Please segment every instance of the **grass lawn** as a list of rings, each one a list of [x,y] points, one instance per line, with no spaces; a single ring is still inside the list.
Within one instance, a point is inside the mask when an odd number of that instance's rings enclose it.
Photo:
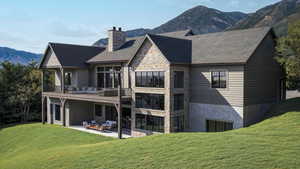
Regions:
[[[104,168],[108,169],[115,168],[188,168],[201,168],[222,169],[220,168],[239,169],[257,168],[266,169],[289,169],[300,168],[300,98],[287,101],[273,108],[268,119],[251,127],[222,133],[185,133],[151,136],[140,138],[132,138],[123,140],[119,140],[85,133],[57,126],[50,125],[32,124],[21,125],[0,130],[0,169],[51,169],[55,168],[68,169],[81,169]]]

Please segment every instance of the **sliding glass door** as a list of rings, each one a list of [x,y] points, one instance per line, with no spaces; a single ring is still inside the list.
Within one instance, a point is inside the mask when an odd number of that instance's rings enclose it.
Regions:
[[[119,66],[112,66],[106,67],[102,66],[104,67],[97,67],[97,87],[100,88],[117,88],[119,84],[119,75],[121,75],[121,67]]]

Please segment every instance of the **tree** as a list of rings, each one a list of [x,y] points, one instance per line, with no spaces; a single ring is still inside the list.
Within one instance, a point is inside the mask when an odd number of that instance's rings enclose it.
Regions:
[[[300,21],[294,23],[289,25],[288,34],[286,37],[283,37],[278,40],[278,43],[276,48],[277,54],[277,59],[280,64],[284,67],[287,77],[287,87],[291,89],[292,88],[300,87],[299,84],[297,87],[297,83],[299,83],[300,77]]]
[[[26,122],[29,120],[35,119],[35,118],[39,117],[40,113],[39,114],[40,110],[36,110],[32,109],[33,105],[35,107],[40,107],[35,105],[39,105],[41,104],[40,100],[41,96],[41,75],[40,71],[36,69],[36,63],[32,63],[25,67],[24,77],[23,75],[22,80],[17,86],[18,93],[17,98],[20,104],[19,105],[19,111],[22,115],[22,120]]]
[[[26,66],[18,64],[14,64],[7,62],[0,63],[0,124],[14,123],[27,121],[38,120],[40,119],[41,101],[41,78],[40,71],[36,67],[36,63],[33,63]]]

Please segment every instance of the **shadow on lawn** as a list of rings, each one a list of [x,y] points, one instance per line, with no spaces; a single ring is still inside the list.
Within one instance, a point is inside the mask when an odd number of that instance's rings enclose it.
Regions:
[[[266,113],[265,118],[266,119],[267,119],[278,116],[282,115],[288,112],[300,112],[300,97],[298,98],[289,99],[273,106],[270,110],[269,113]]]

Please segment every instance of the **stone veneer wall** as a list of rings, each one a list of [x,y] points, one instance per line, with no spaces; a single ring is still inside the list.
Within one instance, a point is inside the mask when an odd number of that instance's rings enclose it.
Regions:
[[[43,63],[43,67],[57,67],[61,66],[61,65],[57,57],[53,51],[52,50],[51,48],[50,51],[49,49],[45,59]]]
[[[149,131],[140,130],[135,128],[135,114],[137,113],[146,114],[164,117],[164,125],[165,133],[170,133],[170,107],[171,109],[170,102],[170,94],[171,96],[170,87],[170,65],[166,58],[162,54],[156,46],[152,44],[149,40],[146,40],[141,48],[138,52],[135,58],[132,62],[130,73],[131,74],[132,98],[133,102],[132,103],[132,136],[143,136],[148,135],[153,133]],[[147,88],[135,87],[135,71],[165,71],[165,88]],[[156,110],[140,109],[135,108],[135,93],[142,93],[165,94],[165,110],[163,111]]]
[[[108,33],[108,43],[107,47],[109,52],[111,52],[119,48],[125,43],[126,39],[126,37],[125,32],[117,30],[109,30]]]

